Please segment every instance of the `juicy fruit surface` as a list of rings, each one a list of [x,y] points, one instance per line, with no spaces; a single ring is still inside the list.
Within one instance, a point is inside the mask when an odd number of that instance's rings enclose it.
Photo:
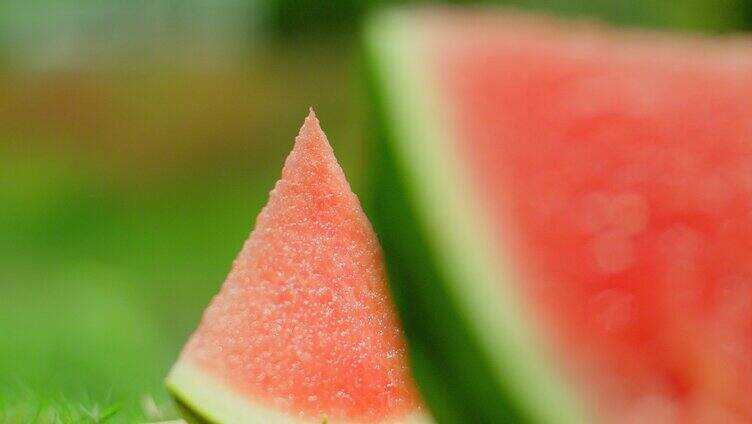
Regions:
[[[455,151],[476,186],[489,216],[500,217],[492,223],[502,250],[513,257],[522,278],[515,282],[527,296],[557,358],[586,396],[598,421],[626,423],[738,423],[751,421],[752,353],[752,40],[678,39],[635,33],[618,34],[587,24],[558,24],[531,17],[438,13],[422,20],[428,69],[435,69],[434,79],[456,138]]]
[[[224,285],[205,313],[200,325],[182,352],[180,361],[189,361],[256,403],[308,419],[327,417],[331,421],[384,422],[401,418],[420,408],[407,368],[403,339],[388,293],[378,241],[356,197],[352,192],[312,111],[305,123],[285,164],[282,177],[270,194],[269,202],[258,217],[255,228],[236,259]]]

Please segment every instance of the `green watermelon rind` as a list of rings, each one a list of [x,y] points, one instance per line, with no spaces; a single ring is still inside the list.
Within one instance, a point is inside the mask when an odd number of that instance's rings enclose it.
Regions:
[[[219,424],[212,421],[201,415],[190,406],[177,396],[173,395],[173,400],[176,408],[185,421],[189,424]]]
[[[505,275],[508,282],[513,274],[490,253],[496,251],[483,224],[486,220],[467,187],[471,187],[452,158],[448,136],[452,129],[443,123],[437,91],[432,87],[426,65],[421,62],[421,34],[409,14],[393,10],[374,15],[367,23],[364,38],[364,50],[376,127],[371,209],[371,217],[384,249],[391,290],[406,334],[412,371],[426,401],[438,422],[519,423],[587,423],[580,403],[542,354],[539,341],[525,320],[525,313],[511,284],[499,286],[498,275]]]
[[[173,366],[166,383],[168,391],[173,397],[182,416],[190,423],[203,424],[246,423],[264,422],[286,424],[299,424],[305,421],[291,417],[247,399],[222,383],[199,366],[186,359],[181,359]],[[316,419],[308,422],[317,423]]]

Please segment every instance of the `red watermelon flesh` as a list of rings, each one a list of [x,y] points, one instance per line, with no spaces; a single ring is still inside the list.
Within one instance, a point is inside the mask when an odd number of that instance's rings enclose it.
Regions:
[[[518,282],[545,327],[548,341],[570,375],[582,388],[594,415],[601,422],[658,423],[752,423],[752,209],[752,44],[749,39],[710,40],[614,31],[590,24],[552,22],[545,18],[481,13],[428,14],[421,17],[426,59],[455,143],[454,149],[485,208],[492,219],[499,245],[523,277]]]
[[[236,259],[222,289],[205,312],[200,325],[185,347],[168,380],[170,389],[181,402],[207,420],[219,422],[286,422],[292,418],[320,423],[325,416],[330,422],[417,422],[422,419],[421,407],[407,368],[403,338],[387,290],[380,247],[372,229],[335,158],[315,115],[311,110],[284,165],[282,177],[270,194],[268,203],[257,218],[256,226]]]

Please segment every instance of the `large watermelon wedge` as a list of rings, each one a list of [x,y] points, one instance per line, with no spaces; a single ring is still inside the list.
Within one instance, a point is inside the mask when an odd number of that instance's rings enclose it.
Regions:
[[[384,246],[392,288],[404,326],[416,379],[437,420],[445,422],[530,423],[752,423],[752,174],[752,39],[743,37],[711,38],[611,29],[592,23],[570,22],[490,9],[461,10],[410,9],[384,13],[373,18],[364,37],[377,119],[375,194],[372,219]]]
[[[371,227],[336,160],[316,117],[311,110],[284,165],[282,176],[270,194],[269,202],[257,218],[256,226],[236,259],[220,292],[213,300],[170,373],[166,383],[189,421],[229,424],[238,423],[393,423],[416,424],[430,421],[423,411],[406,365],[404,344],[386,284],[380,247]]]

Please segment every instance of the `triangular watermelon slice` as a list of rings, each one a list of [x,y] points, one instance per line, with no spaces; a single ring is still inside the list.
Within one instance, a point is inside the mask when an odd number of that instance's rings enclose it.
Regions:
[[[356,197],[352,192],[314,115],[311,111],[284,166],[282,177],[270,194],[268,204],[257,218],[256,226],[238,256],[220,292],[212,301],[168,377],[168,388],[191,420],[221,423],[345,423],[428,423],[429,419],[422,409],[406,364],[403,336],[395,316],[386,283],[379,243]]]
[[[379,128],[373,220],[385,250],[390,278],[407,336],[416,379],[437,420],[446,422],[627,423],[752,423],[752,189],[752,40],[748,37],[707,38],[613,29],[593,24],[481,8],[475,9],[408,9],[384,13],[371,20],[365,39]]]

